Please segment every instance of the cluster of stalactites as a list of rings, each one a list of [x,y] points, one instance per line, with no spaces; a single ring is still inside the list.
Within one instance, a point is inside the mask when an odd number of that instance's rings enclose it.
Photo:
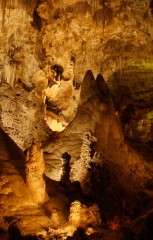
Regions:
[[[29,11],[32,12],[36,5],[37,1],[38,0],[1,0],[1,6],[0,6],[4,11],[6,7],[9,9],[20,8],[24,8]]]
[[[6,9],[11,10],[18,9],[22,9],[26,11],[24,12],[27,12],[32,15],[34,9],[35,9],[37,2],[37,0],[1,0],[0,3],[1,17],[2,15],[1,22],[1,28],[3,33],[3,29],[5,22],[5,17]]]

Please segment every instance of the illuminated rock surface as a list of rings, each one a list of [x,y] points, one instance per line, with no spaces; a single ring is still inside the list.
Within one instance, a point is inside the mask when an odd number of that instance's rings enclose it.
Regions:
[[[21,239],[86,239],[125,240],[129,239],[146,240],[153,239],[152,225],[153,221],[153,109],[153,14],[153,1],[95,0],[58,0],[31,0],[1,0],[0,5],[0,115],[0,239]]]

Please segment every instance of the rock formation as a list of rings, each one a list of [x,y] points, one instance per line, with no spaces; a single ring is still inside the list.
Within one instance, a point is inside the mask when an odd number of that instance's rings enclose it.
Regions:
[[[28,188],[31,192],[31,195],[33,195],[34,201],[39,204],[43,204],[45,201],[46,190],[45,187],[45,183],[43,179],[44,167],[43,151],[40,143],[36,143],[31,146],[31,147],[32,148],[27,150],[25,166],[26,180],[26,184]]]
[[[152,158],[153,146],[153,63],[152,59],[153,55],[153,0],[147,0],[52,0],[0,0],[0,7],[0,143],[0,238],[21,239],[88,239],[124,240],[129,239],[148,240],[153,238],[152,230],[153,170]]]

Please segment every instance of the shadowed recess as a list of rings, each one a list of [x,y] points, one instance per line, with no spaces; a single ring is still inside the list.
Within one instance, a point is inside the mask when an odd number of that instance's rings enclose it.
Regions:
[[[11,138],[0,128],[0,152],[1,168],[3,168],[3,164],[7,161],[11,159],[11,163],[17,171],[21,172],[20,173],[23,178],[25,177],[24,174],[25,156],[21,149],[17,146]]]

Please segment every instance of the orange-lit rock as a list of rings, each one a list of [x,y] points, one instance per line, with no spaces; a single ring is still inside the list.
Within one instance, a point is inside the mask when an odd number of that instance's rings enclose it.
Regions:
[[[36,204],[42,204],[47,200],[47,196],[46,192],[45,183],[43,177],[44,170],[44,166],[43,151],[41,147],[41,143],[38,142],[38,143],[33,144],[31,148],[27,150],[26,159],[26,164],[25,162],[26,167],[25,171],[26,175],[26,182],[27,186],[31,193]]]
[[[153,30],[152,17],[153,1],[97,0],[59,0],[28,1],[20,0],[1,0],[0,5],[0,149],[0,228],[8,232],[11,239],[15,240],[23,236],[47,239],[51,238],[72,239],[101,239],[118,240],[131,239],[146,240],[153,239],[152,227],[153,173],[152,157],[153,147],[153,114],[152,110],[153,88],[153,50],[152,46]],[[129,221],[123,221],[125,216]]]

